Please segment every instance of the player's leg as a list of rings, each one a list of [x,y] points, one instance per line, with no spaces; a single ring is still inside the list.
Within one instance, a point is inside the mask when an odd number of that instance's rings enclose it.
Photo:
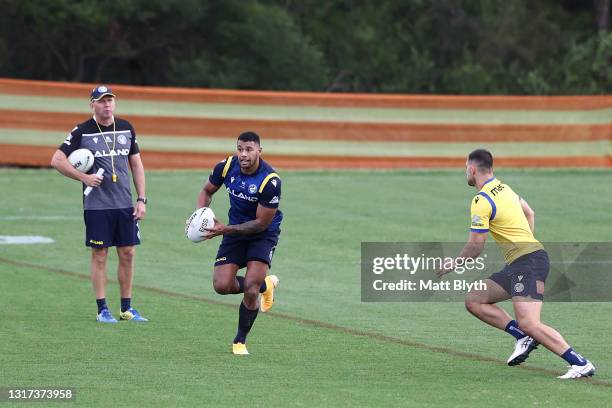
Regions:
[[[118,259],[117,276],[120,288],[121,301],[120,320],[125,320],[137,322],[148,322],[131,304],[136,246],[140,244],[139,222],[133,219],[133,208],[114,210],[115,218],[115,234],[114,238]]]
[[[91,277],[92,285],[98,308],[98,321],[106,322],[107,318],[103,312],[108,310],[105,294],[107,282],[106,265],[107,263],[108,247],[98,248],[92,247],[91,252]]]
[[[279,240],[280,230],[277,231],[267,232],[261,237],[250,244],[247,253],[247,259],[250,261],[258,261],[267,265],[267,272],[272,266],[272,260]],[[260,310],[265,313],[271,309],[274,303],[274,293],[279,283],[279,278],[275,275],[267,274],[260,288],[261,297],[260,302]]]
[[[501,271],[493,274],[490,278],[485,280],[486,290],[477,290],[469,292],[466,297],[465,304],[468,311],[484,322],[490,325],[506,332],[515,338],[515,346],[513,351],[507,360],[507,364],[511,366],[520,364],[526,360],[531,352],[537,348],[537,342],[530,337],[520,328],[518,323],[502,308],[494,304],[511,298],[511,282],[510,278],[512,271],[506,267]]]
[[[506,311],[495,304],[510,298],[510,294],[500,285],[491,279],[486,279],[482,282],[486,285],[486,290],[472,290],[466,295],[465,304],[466,309],[477,318],[490,325],[499,329],[504,330],[512,319]]]
[[[107,281],[106,271],[106,267],[108,248],[92,248],[91,257],[91,274],[92,284],[96,299],[104,299]]]
[[[516,317],[522,329],[531,336],[548,349],[554,353],[560,355],[568,349],[569,345],[557,331],[551,327],[547,326],[540,321],[541,309],[544,302],[524,297],[513,297],[512,301],[514,308]]]
[[[240,305],[239,312],[239,317],[237,333],[233,342],[233,350],[234,354],[248,354],[246,347],[246,339],[257,317],[259,309],[259,302],[258,300],[261,287],[266,277],[269,265],[260,261],[249,261],[247,264],[247,271],[244,278],[244,292],[243,299]]]
[[[135,246],[123,246],[116,248],[118,260],[117,276],[120,288],[120,293],[122,301],[131,299],[132,294],[133,272],[134,268]],[[129,303],[125,309],[124,308],[122,303],[122,311],[129,309]]]
[[[245,278],[237,275],[237,271],[241,268],[236,264],[223,264],[215,267],[213,277],[213,287],[216,293],[223,295],[244,293],[245,282]],[[267,287],[265,279],[264,282],[260,287],[260,293],[266,292]]]
[[[595,373],[595,368],[592,363],[573,350],[560,333],[553,328],[542,323],[540,319],[543,302],[537,298],[515,296],[512,300],[516,317],[522,329],[533,338],[548,349],[562,358],[571,366],[566,374],[557,378],[567,379],[591,376]],[[543,288],[544,282],[537,281],[539,286]]]
[[[108,246],[112,246],[111,226],[109,220],[109,215],[107,210],[84,210],[85,234],[85,243],[87,247],[91,247],[91,254],[90,265],[92,285],[97,305],[97,312],[96,321],[103,323],[116,323],[117,321],[112,315],[108,308],[105,297],[107,281],[107,275],[106,268],[107,264]]]
[[[213,287],[216,293],[223,295],[243,293],[243,288],[236,275],[240,265],[233,263],[226,263],[224,264],[216,265],[214,269],[213,278]]]
[[[246,255],[248,246],[248,241],[242,237],[224,236],[221,244],[217,253],[213,276],[213,286],[216,292],[223,295],[243,293],[245,288],[244,283],[244,278],[237,277],[237,271],[241,268],[247,265]],[[246,336],[241,342],[237,342],[235,338],[231,349],[235,355],[249,355],[245,344]],[[239,309],[239,316],[238,331],[245,327],[245,319],[244,304],[241,302]]]
[[[250,246],[252,246],[251,242],[243,237],[239,237],[225,236],[219,248],[216,259],[213,277],[213,288],[219,294],[223,295],[244,293],[245,282],[243,277],[237,275],[237,271],[247,265],[248,253]],[[260,288],[261,293],[266,290],[265,281]]]
[[[521,257],[526,261],[519,265],[512,274],[511,289],[512,300],[516,317],[522,329],[533,338],[550,350],[561,357],[570,364],[570,369],[565,375],[558,378],[575,378],[594,375],[595,367],[587,360],[573,350],[560,334],[554,329],[542,323],[540,318],[545,289],[545,282],[550,267],[547,253],[543,249]]]
[[[243,279],[237,276],[237,271],[246,266],[246,253],[248,244],[244,237],[230,236],[224,236],[218,250],[214,266],[213,281],[213,287],[216,292],[222,295],[243,293]]]
[[[135,246],[122,246],[116,248],[119,261],[118,260],[117,275],[120,288],[121,303],[120,316],[120,320],[124,320],[138,322],[145,322],[149,321],[145,317],[141,316],[139,312],[131,306],[134,268]]]
[[[256,309],[259,305],[259,295],[261,292],[261,288],[263,285],[269,269],[268,263],[252,260],[247,262],[247,271],[244,278],[244,290],[243,303],[250,309]]]

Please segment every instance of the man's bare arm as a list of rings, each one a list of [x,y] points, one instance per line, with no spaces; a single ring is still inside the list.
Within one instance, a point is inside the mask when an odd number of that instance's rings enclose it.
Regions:
[[[447,264],[445,268],[437,272],[437,276],[440,277],[447,273],[452,271],[457,263],[457,259],[475,259],[482,253],[488,234],[487,232],[478,233],[470,231],[469,237],[467,242],[458,256],[454,259],[452,263]]]
[[[530,228],[533,234],[535,234],[535,213],[528,204],[523,198],[520,198],[520,203],[523,211],[527,219]]]
[[[212,200],[212,196],[218,191],[220,187],[213,184],[208,180],[203,187],[201,191],[198,196],[197,204],[197,208],[208,207]]]

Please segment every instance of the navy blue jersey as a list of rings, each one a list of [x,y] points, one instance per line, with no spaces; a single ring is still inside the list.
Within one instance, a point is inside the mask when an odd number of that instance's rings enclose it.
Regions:
[[[260,158],[258,170],[252,175],[243,174],[236,156],[230,156],[215,166],[209,178],[210,183],[220,187],[223,183],[228,191],[230,200],[229,219],[229,225],[235,225],[255,220],[258,205],[269,208],[278,208],[281,196],[281,179],[272,167]],[[278,209],[273,219],[266,231],[278,231],[284,214]]]

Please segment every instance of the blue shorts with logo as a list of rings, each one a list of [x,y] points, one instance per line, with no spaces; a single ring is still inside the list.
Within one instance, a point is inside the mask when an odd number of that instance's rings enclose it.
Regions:
[[[489,278],[501,286],[512,296],[531,297],[532,299],[543,300],[543,294],[537,292],[537,288],[536,281],[540,281],[545,282],[549,272],[550,265],[548,256],[546,250],[539,250],[520,257],[500,271],[491,275]]]
[[[84,218],[86,229],[86,238],[85,242],[86,246],[96,248],[103,248],[112,246],[119,247],[136,245],[140,244],[140,238],[138,221],[134,219],[133,214],[134,208],[124,208],[122,209],[88,210],[84,210]]]
[[[270,267],[276,246],[278,242],[280,234],[280,229],[275,231],[264,231],[260,233],[251,235],[224,235],[216,257],[215,266],[227,264],[236,264],[241,268],[246,267],[249,261],[259,261],[265,263]]]

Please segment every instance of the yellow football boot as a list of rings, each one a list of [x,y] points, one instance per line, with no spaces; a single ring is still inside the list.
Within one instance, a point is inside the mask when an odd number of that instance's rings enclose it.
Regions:
[[[232,351],[234,355],[248,355],[250,354],[247,349],[245,344],[241,343],[233,343]]]
[[[266,286],[267,286],[266,291],[261,294],[260,304],[260,308],[261,312],[265,312],[269,311],[272,307],[274,302],[274,289],[279,285],[279,278],[275,275],[270,275],[265,278]]]

